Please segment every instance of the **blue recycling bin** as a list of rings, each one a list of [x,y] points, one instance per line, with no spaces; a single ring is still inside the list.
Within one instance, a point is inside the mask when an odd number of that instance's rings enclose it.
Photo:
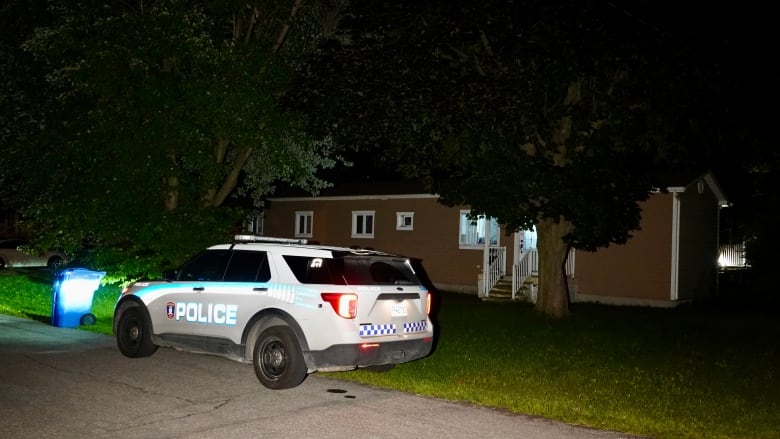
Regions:
[[[61,327],[74,328],[84,324],[95,324],[95,318],[91,311],[94,293],[98,289],[101,280],[107,272],[101,271],[96,271],[80,268],[72,268],[63,270],[55,274],[53,286],[53,295],[51,325]]]

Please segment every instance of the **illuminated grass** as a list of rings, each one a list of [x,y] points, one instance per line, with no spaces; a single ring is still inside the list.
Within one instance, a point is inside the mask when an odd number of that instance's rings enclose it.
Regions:
[[[680,309],[670,310],[574,305],[572,318],[553,323],[535,314],[530,305],[483,303],[471,296],[444,294],[438,318],[440,337],[436,350],[430,357],[401,365],[384,374],[361,371],[327,374],[331,377],[452,400],[465,401],[592,427],[658,437],[713,437],[736,438],[780,437],[780,353],[778,349],[778,322],[765,318],[726,313],[715,310]]]
[[[47,323],[51,322],[53,291],[53,274],[51,270],[39,268],[4,270],[0,271],[0,313],[33,319]],[[82,329],[105,334],[112,334],[113,307],[122,288],[117,285],[101,285],[94,294],[91,312],[96,316],[96,324],[89,326],[81,326]]]
[[[713,307],[688,307],[665,309],[572,305],[572,318],[552,322],[536,314],[529,304],[480,302],[475,296],[442,293],[439,310],[435,315],[437,336],[436,350],[429,357],[398,366],[386,373],[359,371],[322,374],[330,377],[439,398],[468,402],[602,429],[663,438],[780,438],[780,322],[773,312],[735,312]],[[51,278],[42,274],[0,272],[0,313],[13,314],[48,322],[51,310]],[[93,309],[99,323],[86,329],[111,335],[111,316],[120,286],[103,286],[95,294]]]

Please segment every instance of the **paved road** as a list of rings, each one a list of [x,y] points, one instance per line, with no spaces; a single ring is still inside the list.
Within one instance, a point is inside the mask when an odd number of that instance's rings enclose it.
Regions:
[[[214,356],[191,354],[163,348],[148,359],[130,359],[123,357],[116,349],[113,338],[74,329],[58,328],[39,322],[0,315],[0,438],[258,438],[263,437],[296,438],[620,438],[626,435],[588,429],[479,407],[373,388],[312,375],[298,388],[274,392],[264,388],[256,380],[251,366]]]

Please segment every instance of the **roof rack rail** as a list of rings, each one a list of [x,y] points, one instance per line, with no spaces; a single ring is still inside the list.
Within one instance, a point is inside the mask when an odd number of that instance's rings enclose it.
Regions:
[[[307,244],[309,240],[305,239],[299,239],[283,238],[263,236],[253,235],[234,235],[234,242],[262,242],[271,243],[294,244]]]

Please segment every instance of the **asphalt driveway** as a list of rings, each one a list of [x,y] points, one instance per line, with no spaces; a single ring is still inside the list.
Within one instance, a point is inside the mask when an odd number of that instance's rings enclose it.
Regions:
[[[193,354],[162,348],[149,359],[127,359],[118,352],[113,338],[80,330],[54,327],[41,322],[0,315],[0,437],[105,438],[347,438],[606,438],[624,438],[623,434],[595,430],[479,407],[374,388],[312,374],[297,388],[281,391],[268,390],[258,383],[251,366],[214,356]]]

